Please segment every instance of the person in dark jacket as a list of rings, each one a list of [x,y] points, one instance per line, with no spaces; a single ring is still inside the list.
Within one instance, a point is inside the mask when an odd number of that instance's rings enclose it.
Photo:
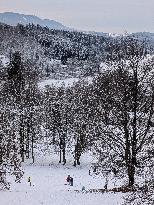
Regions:
[[[68,175],[66,180],[69,185],[70,185],[70,179],[71,179],[70,175]]]
[[[71,176],[70,181],[70,186],[73,186],[73,178]]]

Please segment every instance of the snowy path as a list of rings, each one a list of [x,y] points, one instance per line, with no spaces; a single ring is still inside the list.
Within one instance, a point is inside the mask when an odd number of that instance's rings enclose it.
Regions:
[[[66,166],[64,167],[59,165],[55,166],[56,165],[48,166],[37,166],[29,165],[25,167],[25,174],[21,184],[14,184],[10,191],[6,191],[0,192],[0,205],[114,205],[121,204],[123,195],[120,193],[106,193],[102,194],[98,193],[78,193],[73,190],[81,190],[83,184],[87,189],[92,188],[102,188],[104,183],[102,179],[89,176],[88,173],[88,168],[86,167],[75,168],[71,166]],[[67,186],[69,185],[64,185],[65,179],[69,173],[74,179],[74,187]],[[27,180],[30,175],[32,179],[32,186],[30,187]]]

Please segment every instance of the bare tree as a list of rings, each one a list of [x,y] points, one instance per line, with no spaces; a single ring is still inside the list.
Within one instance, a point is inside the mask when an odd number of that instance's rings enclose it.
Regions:
[[[96,79],[96,84],[94,85],[96,88],[96,98],[98,98],[98,107],[100,107],[98,128],[100,131],[100,136],[95,148],[98,150],[100,163],[102,167],[108,168],[117,172],[126,171],[129,181],[129,186],[133,185],[135,181],[136,168],[144,166],[140,157],[143,150],[146,152],[147,144],[152,142],[153,136],[153,131],[152,122],[154,115],[154,84],[153,61],[147,59],[144,55],[145,47],[133,39],[126,39],[121,46],[122,50],[118,51],[117,55],[109,66],[109,70],[101,76]],[[118,56],[122,53],[122,58]],[[101,142],[101,146],[97,145]]]

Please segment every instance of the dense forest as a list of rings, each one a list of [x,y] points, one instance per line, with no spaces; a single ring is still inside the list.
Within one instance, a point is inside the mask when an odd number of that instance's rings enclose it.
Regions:
[[[50,30],[39,26],[32,25],[22,26],[24,25],[11,26],[0,24],[0,55],[5,56],[8,60],[7,64],[0,63],[0,169],[14,174],[18,183],[23,174],[22,169],[22,163],[31,158],[33,163],[35,163],[35,151],[46,152],[51,149],[56,152],[58,149],[59,157],[59,163],[67,164],[67,153],[71,153],[74,162],[72,165],[76,166],[80,165],[80,158],[83,153],[88,152],[92,152],[96,157],[98,161],[94,168],[97,174],[111,172],[120,177],[124,176],[128,176],[128,188],[136,186],[135,176],[141,176],[145,171],[147,176],[147,182],[149,191],[146,197],[143,192],[143,197],[153,200],[150,194],[153,188],[153,181],[152,181],[154,161],[154,138],[153,134],[154,128],[154,60],[152,47],[144,41],[132,36],[123,36],[115,38],[82,33],[83,32]],[[66,78],[79,78],[79,81],[70,86],[46,86],[41,90],[38,85],[41,79],[64,79]],[[3,186],[7,186],[7,182],[0,175]],[[88,76],[92,77],[89,81],[84,78]],[[133,195],[130,200],[135,196]]]

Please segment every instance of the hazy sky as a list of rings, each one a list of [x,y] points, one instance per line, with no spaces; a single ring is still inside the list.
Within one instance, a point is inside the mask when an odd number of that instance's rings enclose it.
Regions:
[[[0,12],[12,11],[27,14],[34,14],[40,17],[45,18],[53,19],[58,21],[69,27],[85,30],[109,32],[118,33],[126,31],[130,32],[143,31],[147,31],[154,32],[154,0],[0,0]]]

